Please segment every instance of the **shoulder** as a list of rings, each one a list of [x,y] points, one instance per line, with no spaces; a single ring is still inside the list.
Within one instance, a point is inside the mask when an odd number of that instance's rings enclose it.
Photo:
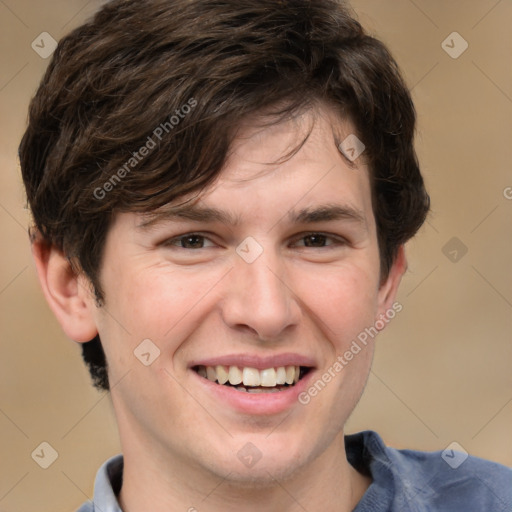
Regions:
[[[396,462],[400,470],[400,477],[409,480],[418,480],[422,485],[421,492],[443,505],[442,510],[459,510],[462,503],[467,503],[467,510],[479,510],[508,511],[512,510],[512,469],[490,461],[452,450],[448,450],[433,452],[421,452],[410,450],[396,450],[388,447],[389,458]]]
[[[512,469],[502,465],[450,449],[442,451],[428,452],[409,450],[399,450],[386,446],[380,437],[373,431],[358,433],[373,475],[388,473],[387,485],[393,487],[395,503],[409,510],[461,511],[468,512],[479,511],[508,512],[512,511]]]

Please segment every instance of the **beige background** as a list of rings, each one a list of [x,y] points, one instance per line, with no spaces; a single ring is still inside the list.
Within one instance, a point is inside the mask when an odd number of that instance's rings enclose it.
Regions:
[[[419,116],[418,152],[434,208],[428,222],[408,248],[410,267],[398,298],[405,308],[380,337],[374,366],[365,395],[347,430],[377,429],[389,445],[429,450],[443,449],[454,440],[471,453],[512,466],[512,268],[512,199],[512,148],[512,2],[508,0],[357,0],[352,3],[363,24],[390,45],[412,89]],[[79,356],[78,347],[66,339],[44,301],[37,282],[26,235],[27,215],[15,151],[25,126],[27,104],[47,64],[31,49],[31,43],[43,30],[58,39],[95,10],[99,1],[73,0],[0,0],[0,227],[2,244],[0,278],[1,353],[0,358],[0,511],[11,512],[37,510],[41,512],[72,511],[92,494],[93,478],[100,463],[120,450],[109,397],[93,390]],[[43,440],[51,444],[60,455],[52,466],[43,471],[30,456]],[[455,60],[444,51],[441,43],[455,30],[469,43],[469,48]],[[452,247],[442,248],[455,236],[469,251],[457,262],[450,261]],[[448,39],[448,44],[460,49],[459,41]]]

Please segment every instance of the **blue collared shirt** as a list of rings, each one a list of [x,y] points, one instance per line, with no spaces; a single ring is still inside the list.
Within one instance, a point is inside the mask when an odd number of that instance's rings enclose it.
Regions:
[[[471,456],[466,457],[456,452],[424,452],[409,450],[398,450],[386,447],[379,435],[371,430],[346,436],[345,442],[348,461],[360,472],[372,477],[372,483],[353,512],[512,512],[512,469],[498,464]],[[94,500],[83,505],[77,512],[122,512],[116,497],[122,485],[123,457],[119,455],[105,462],[98,472],[95,483]]]

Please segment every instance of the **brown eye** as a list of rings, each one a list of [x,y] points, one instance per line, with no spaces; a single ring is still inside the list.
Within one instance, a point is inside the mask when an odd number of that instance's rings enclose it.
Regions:
[[[182,237],[178,240],[180,240],[180,245],[182,248],[186,248],[188,249],[193,248],[195,249],[204,247],[204,237],[203,237],[199,235],[189,235]]]
[[[175,247],[179,249],[201,249],[214,246],[214,245],[209,239],[204,236],[200,234],[192,233],[182,235],[168,240],[162,245],[170,247]]]
[[[334,235],[321,233],[307,233],[295,239],[297,240],[292,244],[296,247],[305,248],[332,248],[332,249],[346,245],[348,244],[347,240],[343,238],[338,235]]]
[[[304,245],[307,247],[325,247],[328,237],[324,235],[320,234],[312,234],[304,237]]]

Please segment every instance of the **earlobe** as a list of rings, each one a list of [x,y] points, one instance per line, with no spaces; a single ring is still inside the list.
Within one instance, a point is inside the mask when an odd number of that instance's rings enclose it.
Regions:
[[[95,306],[94,298],[84,282],[83,278],[73,270],[70,263],[63,253],[55,247],[48,244],[38,237],[32,237],[32,251],[39,279],[45,298],[67,336],[77,342],[86,342],[92,340],[98,332],[95,324],[93,310]]]
[[[388,310],[391,309],[395,300],[401,279],[407,268],[407,263],[404,246],[402,244],[398,249],[396,257],[389,271],[387,278],[381,284],[378,294],[378,318]]]

